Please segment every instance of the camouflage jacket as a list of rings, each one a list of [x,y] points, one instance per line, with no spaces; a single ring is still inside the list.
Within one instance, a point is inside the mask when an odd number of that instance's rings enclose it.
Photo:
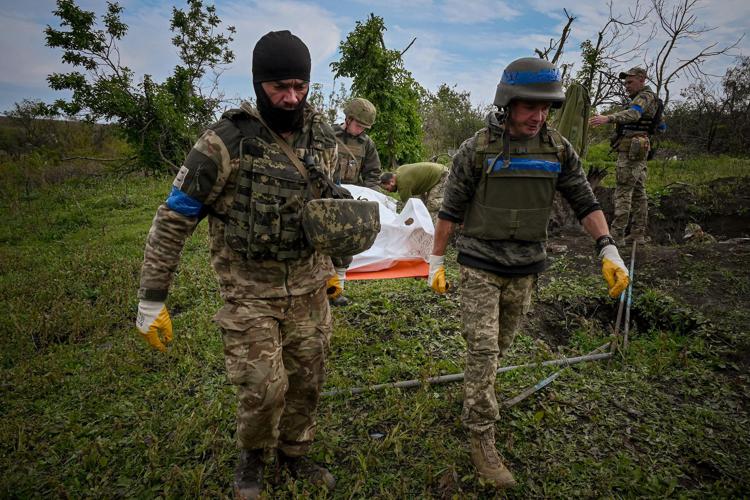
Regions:
[[[457,238],[458,263],[486,270],[503,276],[524,275],[541,272],[546,268],[546,246],[544,242],[533,242],[514,240],[489,240],[470,237],[462,234]],[[481,174],[475,163],[477,134],[463,143],[454,157],[442,205],[438,217],[443,219],[461,224],[473,199]],[[594,211],[600,208],[581,166],[581,162],[570,143],[563,138],[564,148],[561,172],[557,179],[556,188],[570,204],[579,220]],[[498,138],[502,132],[502,126],[499,122],[495,113],[491,113],[486,120],[490,133]],[[488,129],[483,129],[477,133],[483,133]]]
[[[644,86],[632,99],[628,107],[621,111],[608,115],[611,122],[619,125],[637,122],[643,117],[650,119],[656,114],[658,105],[656,95],[649,86]],[[622,134],[626,137],[638,134],[642,136],[642,132],[637,132],[625,130]]]
[[[248,116],[255,112],[246,102],[241,108],[227,113],[204,133],[192,148],[172,185],[172,191],[167,200],[158,209],[147,238],[140,280],[139,299],[165,301],[185,241],[203,217],[208,213],[211,262],[219,280],[222,298],[227,301],[306,294],[319,289],[334,272],[330,258],[314,252],[309,257],[293,260],[249,260],[227,246],[224,235],[226,215],[236,195],[239,166],[239,144],[243,136],[232,118],[241,115],[248,120],[257,120]],[[294,133],[289,143],[301,159],[306,151],[312,153],[321,171],[330,178],[334,168],[337,148],[332,128],[308,105],[302,130]],[[289,161],[266,129],[258,124],[258,137],[264,149],[249,153],[255,157]],[[311,135],[314,139],[310,146]]]
[[[347,133],[341,125],[332,126],[338,142],[338,159],[334,176],[335,182],[343,184],[353,184],[374,189],[378,189],[381,172],[381,164],[376,147],[372,139],[364,132],[356,137]]]

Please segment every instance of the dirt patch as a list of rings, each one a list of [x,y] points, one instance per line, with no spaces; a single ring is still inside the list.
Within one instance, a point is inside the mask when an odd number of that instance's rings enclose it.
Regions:
[[[651,206],[649,232],[652,242],[638,247],[636,256],[634,298],[631,327],[636,333],[655,329],[693,335],[710,323],[710,340],[724,345],[727,354],[722,356],[742,373],[750,373],[750,342],[747,325],[750,321],[750,236],[750,178],[722,179],[700,186],[675,185]],[[604,298],[598,300],[574,298],[553,301],[537,301],[529,330],[539,335],[551,346],[568,344],[571,332],[593,321],[603,332],[612,331],[616,314],[614,302]],[[578,225],[567,225],[554,231],[550,240],[550,256],[552,260],[563,257],[569,263],[563,272],[573,274],[590,273],[599,267],[591,239]],[[682,237],[688,222],[696,222],[718,241],[707,243],[685,243]],[[597,194],[608,218],[612,215],[612,189],[598,188]],[[620,243],[620,252],[627,266],[630,262],[630,245]],[[557,270],[542,275],[539,282],[543,286],[561,272]]]
[[[649,201],[649,221],[648,234],[656,244],[682,243],[685,227],[690,222],[698,223],[705,231],[720,240],[742,237],[750,237],[750,177],[716,179],[708,183],[699,185],[676,184],[668,187],[667,192],[660,197]],[[600,186],[594,190],[608,221],[612,220],[614,213],[614,189]]]

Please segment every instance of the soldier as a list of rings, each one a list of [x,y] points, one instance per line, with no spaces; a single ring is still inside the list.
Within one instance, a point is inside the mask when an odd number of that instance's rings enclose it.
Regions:
[[[306,457],[316,430],[315,414],[324,377],[324,363],[333,326],[324,283],[334,273],[330,258],[311,249],[300,227],[303,207],[308,199],[329,195],[337,151],[334,132],[307,102],[311,64],[308,47],[288,30],[264,34],[253,49],[252,74],[258,109],[247,103],[224,114],[195,144],[176,177],[167,200],[158,209],[147,239],[140,282],[137,327],[151,346],[162,351],[172,338],[172,324],[164,302],[185,241],[203,217],[208,216],[211,262],[217,274],[224,305],[213,318],[223,332],[225,363],[230,383],[237,386],[238,403],[236,436],[240,454],[235,471],[234,490],[237,498],[257,498],[263,490],[264,463],[277,454],[278,463],[287,466],[292,476],[333,489],[336,481],[329,471]]]
[[[381,164],[375,144],[366,132],[374,125],[376,116],[376,108],[369,100],[362,98],[354,98],[344,106],[345,124],[333,126],[338,144],[338,160],[334,180],[340,184],[352,184],[373,189],[377,189],[381,168]],[[343,295],[346,275],[347,270],[352,261],[352,256],[333,257],[336,274],[329,281],[328,293],[331,304],[335,306],[345,306],[351,303],[350,299]]]
[[[445,166],[437,163],[423,162],[419,163],[402,165],[394,172],[383,173],[380,178],[381,187],[385,190],[391,192],[398,192],[402,202],[406,203],[409,198],[417,196],[423,201],[435,222],[437,218],[437,214],[442,204],[449,172]]]
[[[607,223],[582,169],[580,160],[569,142],[545,123],[550,108],[561,106],[565,98],[558,69],[552,64],[539,58],[523,58],[508,64],[498,85],[494,103],[501,111],[488,115],[487,126],[463,143],[454,158],[437,225],[428,279],[430,285],[438,294],[447,291],[443,252],[456,224],[464,225],[456,244],[460,266],[463,331],[467,346],[462,422],[470,433],[471,458],[480,476],[499,489],[515,486],[513,476],[503,464],[495,448],[494,429],[499,413],[494,387],[498,360],[511,344],[520,321],[529,309],[532,290],[538,273],[546,269],[546,250],[547,228],[555,190],[559,190],[572,207],[584,228],[594,238],[611,297],[616,297],[628,285],[628,273],[608,230]]]
[[[344,108],[345,118],[344,124],[333,127],[339,147],[337,168],[334,179],[337,183],[350,184],[376,189],[378,185],[381,171],[381,164],[375,144],[366,132],[374,125],[376,116],[376,108],[369,100],[362,98],[355,98],[348,102]]]
[[[589,123],[593,128],[608,123],[615,123],[617,128],[613,146],[618,152],[616,171],[616,185],[614,198],[615,210],[612,226],[612,234],[617,239],[623,239],[631,214],[633,218],[630,233],[627,239],[643,243],[647,242],[646,234],[648,211],[648,205],[645,187],[647,172],[647,159],[651,145],[649,135],[654,133],[654,119],[658,117],[659,103],[655,94],[646,83],[646,71],[638,66],[619,74],[631,101],[626,109],[610,115],[597,115],[590,118]]]

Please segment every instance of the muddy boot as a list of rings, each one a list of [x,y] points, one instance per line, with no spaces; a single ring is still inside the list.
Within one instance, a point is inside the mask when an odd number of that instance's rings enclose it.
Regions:
[[[314,485],[326,487],[331,492],[335,487],[336,481],[333,475],[324,467],[316,463],[307,456],[293,457],[286,456],[281,450],[278,454],[280,465],[285,465],[294,479],[305,480]]]
[[[481,434],[472,432],[470,442],[472,461],[478,471],[479,477],[492,484],[498,489],[512,488],[517,484],[510,472],[501,461],[496,450],[495,445],[494,433],[491,429]]]
[[[235,498],[240,500],[258,499],[263,488],[262,484],[264,471],[263,450],[248,450],[244,449],[240,451],[239,459],[235,469],[234,492]]]

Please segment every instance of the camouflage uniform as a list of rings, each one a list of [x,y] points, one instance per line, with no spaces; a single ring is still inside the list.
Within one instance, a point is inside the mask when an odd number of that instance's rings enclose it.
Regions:
[[[239,400],[237,416],[237,441],[242,449],[278,448],[290,456],[303,455],[313,440],[317,402],[324,377],[324,363],[332,327],[324,284],[334,271],[330,258],[312,251],[299,258],[283,260],[253,260],[230,248],[225,238],[226,221],[235,200],[240,166],[240,140],[245,138],[245,152],[259,166],[275,162],[286,165],[291,162],[264,127],[253,117],[256,111],[244,102],[242,108],[228,113],[206,131],[194,146],[174,182],[170,196],[158,209],[147,239],[139,293],[141,299],[165,301],[185,240],[208,212],[211,263],[218,276],[224,306],[213,318],[223,331],[225,360],[229,381],[236,386]],[[303,128],[292,135],[288,142],[300,157],[310,153],[314,156],[317,173],[330,177],[335,164],[336,144],[332,129],[308,105]],[[237,119],[245,120],[255,132],[252,138],[239,131]],[[322,193],[322,184],[309,191]]]
[[[352,184],[378,190],[381,171],[381,164],[376,147],[372,139],[364,132],[355,137],[347,133],[341,125],[334,125],[333,128],[339,145],[338,158],[334,179],[337,183],[346,184]]]
[[[492,428],[499,414],[494,385],[498,359],[511,344],[520,321],[529,308],[531,293],[537,274],[546,268],[546,243],[515,240],[490,240],[467,236],[464,231],[458,238],[456,245],[461,276],[462,315],[467,348],[464,404],[462,423],[472,431],[480,433]],[[477,186],[482,174],[475,161],[478,139],[485,129],[463,143],[454,157],[439,218],[461,224],[464,219],[475,195]],[[569,142],[563,139],[561,170],[556,182],[556,187],[570,204],[579,220],[600,208],[587,181],[579,159]],[[499,138],[503,130],[494,113],[488,117],[488,126],[492,137]],[[511,149],[516,140],[511,139]]]
[[[647,225],[648,205],[645,187],[647,172],[647,156],[651,146],[647,132],[625,130],[617,145],[618,156],[616,170],[616,185],[614,197],[615,211],[611,226],[611,233],[615,239],[623,239],[631,214],[632,219],[631,234],[645,235]],[[633,123],[644,118],[652,118],[655,114],[658,106],[655,93],[646,85],[642,90],[636,94],[628,108],[615,114],[609,115],[609,120],[613,123],[620,125]]]

